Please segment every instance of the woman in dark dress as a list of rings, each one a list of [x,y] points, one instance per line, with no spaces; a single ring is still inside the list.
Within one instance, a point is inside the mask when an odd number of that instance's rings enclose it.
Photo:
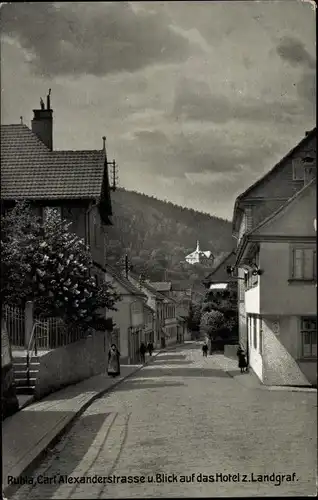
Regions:
[[[240,346],[237,351],[238,363],[241,373],[242,373],[245,371],[247,371],[247,363],[246,356],[244,351]]]
[[[120,375],[120,354],[115,344],[112,344],[108,354],[108,375],[112,376],[113,377]]]

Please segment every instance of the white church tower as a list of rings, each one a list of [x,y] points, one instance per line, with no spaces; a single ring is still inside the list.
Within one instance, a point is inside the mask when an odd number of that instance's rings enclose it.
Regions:
[[[185,257],[186,262],[190,264],[194,264],[199,263],[203,260],[209,259],[209,260],[213,259],[213,256],[211,251],[201,251],[199,241],[197,241],[197,245],[196,250]]]

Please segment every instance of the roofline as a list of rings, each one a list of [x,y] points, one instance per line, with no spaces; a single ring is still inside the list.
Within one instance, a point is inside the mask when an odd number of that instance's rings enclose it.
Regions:
[[[138,290],[138,288],[123,277],[119,275],[115,269],[108,265],[106,265],[106,267],[105,272],[108,273],[114,278],[124,287],[129,291],[130,286],[133,290],[135,287],[136,291],[131,291],[131,294],[134,295],[145,298],[147,297],[144,293]]]
[[[216,273],[220,268],[232,254],[233,255],[235,256],[235,253],[233,249],[232,251],[227,254],[213,271],[206,276],[202,281],[202,283],[203,283],[209,279],[209,277]]]
[[[270,175],[274,170],[280,166],[297,150],[304,145],[307,141],[316,136],[317,128],[318,127],[314,127],[308,134],[304,136],[298,144],[293,148],[277,163],[264,175],[250,186],[242,193],[236,198],[233,211],[232,228],[232,232],[235,232],[235,223],[236,219],[235,215],[237,210],[239,206],[240,201],[253,189],[257,186]]]
[[[295,195],[288,199],[284,204],[262,221],[254,228],[252,229],[248,232],[246,234],[247,237],[251,235],[256,231],[266,224],[278,215],[291,204],[296,200],[302,197],[303,195],[311,186],[316,185],[316,179],[312,179],[309,183],[305,185],[302,189],[295,193]]]
[[[254,243],[259,240],[253,239],[253,235],[256,239],[257,236],[261,239],[262,235],[255,235],[255,231],[259,230],[262,227],[273,219],[278,215],[285,209],[295,201],[301,197],[312,186],[316,185],[316,179],[313,179],[292,197],[288,199],[286,203],[284,204],[262,221],[254,228],[248,232],[245,233],[242,238],[237,252],[237,256],[235,266],[240,261],[244,252],[246,248],[249,243]],[[288,239],[289,237],[285,237]]]
[[[161,300],[164,300],[166,297],[161,294],[147,283],[148,282],[144,282],[143,281],[142,286],[146,288]],[[134,274],[130,272],[131,277],[136,281],[140,280],[139,279],[139,277]]]

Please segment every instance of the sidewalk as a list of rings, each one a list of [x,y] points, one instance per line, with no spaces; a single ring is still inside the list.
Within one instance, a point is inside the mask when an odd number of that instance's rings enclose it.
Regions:
[[[259,379],[251,368],[248,373],[240,373],[238,366],[237,360],[227,357],[222,354],[213,354],[212,357],[215,362],[218,366],[229,374],[236,382],[245,387],[249,389],[253,389],[269,391],[278,391],[301,392],[315,392],[318,390],[315,388],[305,387],[283,386],[272,386],[264,385]]]
[[[138,371],[154,359],[163,350],[154,352],[152,357],[147,356],[145,365],[121,365],[121,376],[115,379],[108,377],[106,372],[65,388],[51,394],[40,401],[30,404],[11,417],[7,418],[2,424],[2,443],[3,489],[5,496],[10,496],[17,487],[8,485],[8,476],[18,477],[22,475],[27,476],[28,472],[32,470],[45,454],[71,426],[75,418],[84,412],[92,402]]]

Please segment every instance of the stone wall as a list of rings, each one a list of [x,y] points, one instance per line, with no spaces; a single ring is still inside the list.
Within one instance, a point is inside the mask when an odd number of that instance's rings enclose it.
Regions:
[[[63,347],[58,348],[51,351],[44,355],[39,357],[39,371],[36,384],[35,393],[36,398],[40,398],[65,386],[78,382],[106,371],[107,367],[107,360],[109,345],[106,332],[94,332],[91,336]]]

